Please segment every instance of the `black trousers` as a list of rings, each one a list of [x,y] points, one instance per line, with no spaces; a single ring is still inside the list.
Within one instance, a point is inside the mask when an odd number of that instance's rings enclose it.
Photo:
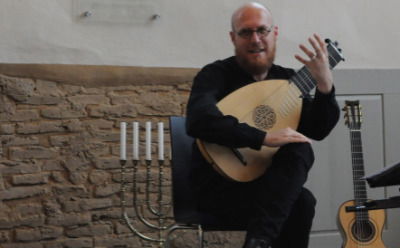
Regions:
[[[199,206],[200,210],[211,212],[223,218],[231,225],[245,225],[247,229],[247,238],[262,238],[270,240],[274,248],[286,248],[291,247],[304,248],[308,246],[309,235],[315,211],[316,200],[310,191],[303,187],[310,169],[314,161],[314,156],[311,146],[307,143],[294,143],[282,146],[274,156],[272,165],[265,174],[256,180],[248,183],[234,182],[222,177],[209,166],[204,166],[194,175],[196,187],[200,199]]]

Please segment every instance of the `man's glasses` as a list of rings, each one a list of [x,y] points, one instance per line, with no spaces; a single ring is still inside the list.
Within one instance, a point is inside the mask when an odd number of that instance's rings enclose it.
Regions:
[[[256,29],[252,29],[248,28],[242,29],[236,33],[242,38],[245,39],[250,39],[255,31],[255,33],[256,33],[259,38],[264,38],[272,31],[273,27],[273,25],[272,25],[269,27],[263,26],[259,27]]]

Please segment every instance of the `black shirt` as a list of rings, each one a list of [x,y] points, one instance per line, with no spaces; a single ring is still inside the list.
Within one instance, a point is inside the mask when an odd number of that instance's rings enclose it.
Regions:
[[[207,65],[197,74],[194,80],[192,89],[187,108],[187,118],[186,127],[189,135],[205,141],[235,148],[244,147],[249,147],[255,149],[260,149],[266,134],[266,132],[250,126],[245,123],[240,123],[235,117],[227,115],[223,115],[219,110],[216,105],[221,99],[230,93],[242,87],[255,82],[252,76],[242,69],[238,64],[235,57],[233,56],[226,59],[217,61]],[[300,122],[297,130],[312,139],[321,140],[326,137],[336,124],[339,118],[340,112],[338,105],[335,98],[334,87],[329,94],[322,94],[316,89],[315,98],[307,97],[303,98],[303,107]],[[272,65],[265,80],[272,79],[288,79],[295,74],[294,70],[276,65]]]

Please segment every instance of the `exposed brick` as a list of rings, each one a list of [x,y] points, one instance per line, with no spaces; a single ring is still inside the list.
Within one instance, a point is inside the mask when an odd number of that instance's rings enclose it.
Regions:
[[[140,103],[137,108],[139,114],[148,115],[161,115],[165,116],[172,115],[180,115],[182,112],[182,108],[181,104],[185,101],[181,97],[174,92],[149,92],[146,94],[141,94],[137,101]]]
[[[60,160],[44,160],[42,166],[42,171],[64,171],[64,167],[62,165]]]
[[[0,76],[0,149],[0,247],[15,248],[52,248],[83,247],[104,248],[108,247],[129,248],[157,246],[154,244],[145,242],[132,235],[130,230],[124,225],[118,223],[121,219],[120,196],[116,193],[120,191],[119,139],[118,124],[121,121],[138,121],[142,123],[150,118],[154,121],[165,120],[167,115],[175,113],[183,114],[190,91],[190,83],[171,86],[150,85],[146,86],[116,86],[87,88],[83,86],[75,86],[40,80],[22,80]],[[145,172],[141,163],[138,174],[138,182],[139,198],[143,199]],[[125,196],[127,209],[130,216],[134,216],[132,191],[129,187]],[[130,173],[125,180],[132,183],[132,177]],[[142,225],[137,225],[142,230],[148,230]],[[151,200],[155,200],[156,194],[151,194]],[[152,237],[158,233],[147,233]],[[168,196],[164,196],[165,201],[170,200]],[[127,167],[131,168],[132,164],[128,162]],[[157,187],[152,187],[152,191],[156,191]],[[154,144],[151,150],[156,151]]]
[[[83,200],[82,203],[82,208],[85,210],[91,210],[108,208],[113,206],[113,202],[111,198],[102,198],[100,199],[91,199]]]
[[[118,158],[100,158],[96,160],[95,165],[97,169],[114,169],[122,167],[120,166]]]
[[[0,175],[0,191],[5,190],[5,188],[3,176]]]
[[[63,242],[63,246],[66,248],[92,248],[93,246],[93,242],[92,238],[77,238],[75,239],[69,239]]]
[[[42,214],[38,214],[27,216],[22,217],[17,215],[19,213],[12,212],[10,213],[9,214],[9,218],[4,218],[4,216],[0,216],[0,229],[7,229],[24,226],[27,227],[39,227],[44,225],[45,219],[46,217]]]
[[[58,155],[58,151],[57,151],[53,148],[47,148],[39,146],[31,146],[27,147],[23,147],[23,148],[18,147],[14,147],[10,148],[10,159],[18,161],[28,159],[53,159]]]
[[[81,122],[75,119],[71,120],[64,121],[62,122],[62,126],[66,132],[80,132],[84,130],[82,126]]]
[[[35,145],[39,145],[39,138],[34,136],[25,136],[7,135],[2,135],[0,138],[2,144],[7,147],[10,146],[16,146]]]
[[[102,119],[93,119],[91,120],[86,120],[82,121],[83,125],[88,128],[95,130],[102,129],[109,129],[113,128],[115,122]]]
[[[68,171],[72,172],[85,169],[90,166],[90,161],[89,161],[83,156],[74,156],[72,155],[67,157],[64,165],[68,170]]]
[[[67,201],[63,203],[63,205],[65,212],[77,212],[91,210],[98,209],[102,209],[112,207],[113,205],[112,199],[106,198],[102,198],[100,199],[79,199],[71,201]]]
[[[49,81],[41,80],[36,80],[36,84],[35,91],[36,94],[42,96],[52,96],[61,97],[65,95],[59,88],[57,83]]]
[[[50,144],[53,146],[63,147],[64,146],[70,145],[70,136],[68,135],[64,135],[64,134],[62,135],[54,135],[50,136]]]
[[[123,239],[112,236],[102,236],[100,237],[96,237],[94,242],[96,246],[113,247],[121,247],[125,248],[136,247],[144,247],[138,242],[131,239],[133,238],[127,239]]]
[[[31,242],[27,243],[12,243],[2,244],[2,247],[0,248],[43,248],[43,244],[39,242]]]
[[[59,227],[41,227],[37,228],[26,228],[16,229],[15,233],[15,237],[16,241],[20,241],[24,242],[29,241],[36,241],[49,239],[53,239],[61,236],[63,231],[63,228]]]
[[[110,174],[102,170],[93,170],[89,175],[89,179],[92,184],[97,185],[103,184],[108,181],[109,181],[111,177]]]
[[[54,217],[61,214],[61,207],[59,203],[54,199],[48,199],[43,201],[43,207],[44,213],[45,213],[47,217]]]
[[[3,175],[15,174],[19,174],[36,173],[40,171],[40,165],[37,161],[33,160],[29,162],[23,161],[24,162],[19,162],[7,160],[4,160],[0,161],[0,173]]]
[[[60,87],[61,90],[67,95],[73,95],[77,94],[84,93],[85,88],[81,86],[65,84],[61,84]]]
[[[40,214],[42,214],[43,210],[43,208],[41,204],[33,203],[22,203],[15,206],[15,209],[19,216],[25,217],[26,216],[30,216]]]
[[[23,102],[27,100],[30,96],[34,95],[35,83],[30,79],[20,79],[2,76],[0,80],[2,81],[4,89],[4,93],[19,102]]]
[[[15,232],[15,237],[16,241],[37,241],[41,240],[41,235],[40,230],[31,228],[26,228],[22,229],[16,229]]]
[[[0,125],[0,134],[4,135],[9,134],[13,134],[15,131],[15,124],[4,124]]]
[[[39,114],[37,110],[18,110],[11,116],[10,121],[34,121],[39,120]]]
[[[44,239],[52,239],[60,237],[63,235],[63,228],[61,227],[52,226],[48,226],[46,227],[42,227],[40,228],[41,238]]]
[[[38,105],[54,105],[59,104],[63,102],[63,99],[59,97],[51,96],[29,96],[24,102],[25,104]]]
[[[44,184],[48,183],[48,175],[46,174],[27,174],[23,175],[16,175],[12,176],[12,184],[15,185],[27,185]]]
[[[25,198],[34,196],[38,195],[42,195],[48,193],[49,191],[46,187],[40,186],[33,186],[29,187],[13,187],[6,190],[0,191],[0,200],[7,200]]]
[[[56,182],[59,183],[63,183],[67,182],[67,180],[64,175],[64,173],[56,171],[52,171],[54,172],[51,172],[51,174],[50,178]]]
[[[64,185],[59,186],[55,186],[53,187],[53,191],[55,195],[56,196],[64,198],[77,197],[84,198],[89,196],[88,192],[86,188],[82,186],[69,186],[64,184]]]
[[[111,106],[107,105],[91,106],[88,107],[89,111],[91,117],[102,117],[106,116],[111,117],[135,117],[137,116],[136,105],[130,104],[123,104],[121,105],[115,105]]]
[[[16,104],[7,97],[6,95],[0,94],[0,114],[2,114],[3,115],[1,120],[6,120],[14,114],[16,110]]]
[[[100,210],[95,210],[91,211],[93,221],[105,220],[109,220],[112,219],[117,220],[121,219],[121,210],[119,209],[106,209],[108,210],[104,210],[98,211]]]
[[[17,126],[17,133],[22,134],[39,134],[55,132],[62,132],[66,131],[66,128],[61,121],[40,121],[42,122],[34,123],[18,123]]]
[[[11,239],[10,231],[6,230],[8,231],[0,231],[0,244],[3,243],[9,242]]]
[[[81,105],[85,106],[91,104],[109,104],[109,100],[106,96],[102,95],[75,95],[77,96],[72,96],[67,98],[70,102],[75,104],[76,105]]]
[[[44,118],[55,119],[67,119],[85,117],[87,116],[85,109],[81,108],[73,109],[72,107],[68,106],[58,106],[54,107],[48,107],[41,110],[41,114]]]
[[[69,177],[71,182],[72,183],[78,185],[83,184],[87,181],[88,175],[88,173],[86,172],[74,171],[72,172],[71,172]]]
[[[81,225],[89,223],[91,219],[91,217],[89,213],[65,213],[53,217],[49,217],[48,220],[48,224],[58,226],[68,226]]]
[[[109,184],[107,185],[101,186],[97,186],[94,193],[96,197],[104,197],[109,196],[118,192],[121,190],[121,185],[119,184]]]
[[[98,224],[96,225],[91,225],[75,228],[70,229],[66,230],[66,235],[69,237],[77,238],[78,237],[88,237],[101,236],[111,234],[113,233],[113,228],[112,224]]]

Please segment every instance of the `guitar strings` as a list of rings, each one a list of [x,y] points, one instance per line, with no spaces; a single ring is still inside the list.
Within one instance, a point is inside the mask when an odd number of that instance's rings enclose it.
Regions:
[[[353,169],[353,174],[354,190],[356,206],[360,205],[361,201],[366,201],[366,195],[365,182],[359,179],[364,176],[363,160],[363,156],[361,142],[361,133],[360,129],[356,129],[353,123],[350,130],[351,142],[352,159]],[[358,212],[355,212],[356,235],[361,235],[363,241],[366,237],[364,234],[368,233],[366,229],[368,224],[368,219],[369,219],[367,211],[362,210]],[[361,247],[358,241],[357,243],[357,247]],[[358,145],[354,143],[357,141]]]

